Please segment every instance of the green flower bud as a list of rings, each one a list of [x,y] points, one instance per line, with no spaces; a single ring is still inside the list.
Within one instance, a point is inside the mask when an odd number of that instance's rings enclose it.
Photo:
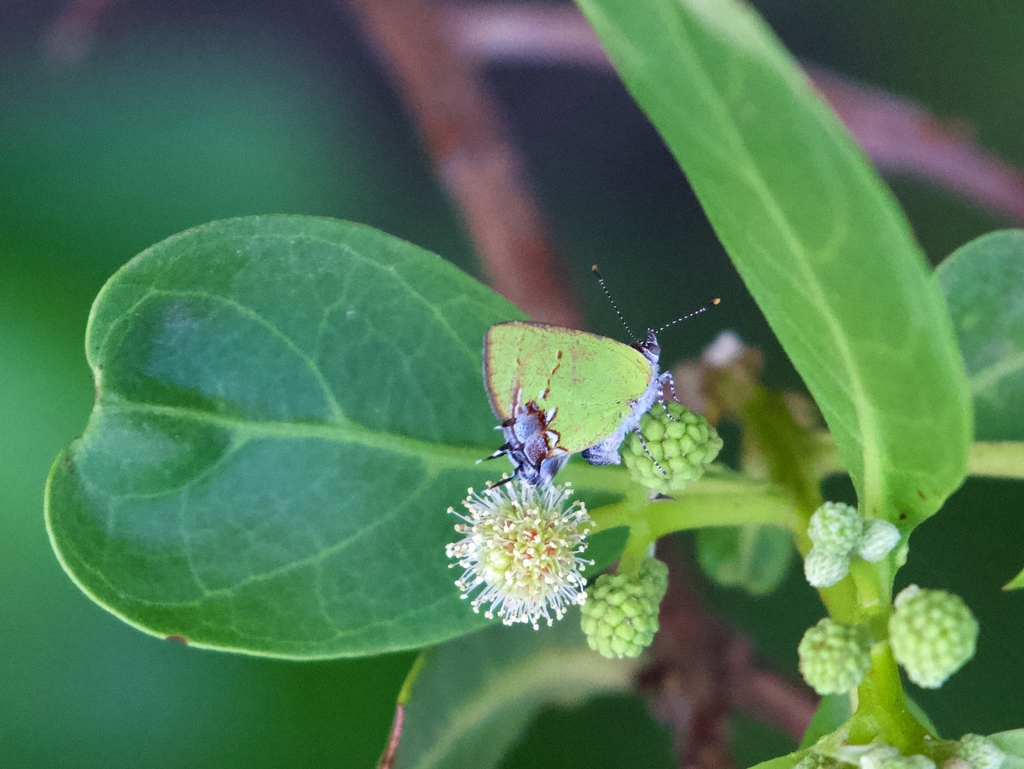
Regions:
[[[647,592],[648,597],[655,605],[659,605],[668,589],[668,566],[653,556],[644,559],[639,572],[639,577]]]
[[[844,503],[826,502],[813,513],[809,521],[808,535],[816,547],[835,553],[847,555],[859,544],[864,531],[864,520],[856,509]]]
[[[660,602],[667,588],[668,566],[654,558],[646,558],[637,575],[615,574],[602,574],[587,591],[587,601],[581,608],[581,626],[590,648],[609,658],[636,657],[651,643],[659,627],[658,618]]]
[[[881,769],[936,769],[935,763],[929,757],[919,754],[915,754],[910,756],[900,756],[887,759],[881,762]]]
[[[714,427],[702,416],[675,402],[667,402],[662,409],[656,406],[640,417],[639,436],[635,430],[623,445],[622,457],[634,481],[661,494],[682,490],[689,482],[699,479],[704,473],[706,466],[716,458],[723,444]]]
[[[847,625],[825,618],[806,631],[798,647],[799,669],[807,683],[820,695],[846,693],[861,682],[871,667],[870,649],[872,640],[867,625]]]
[[[899,542],[901,537],[898,528],[891,523],[878,519],[870,519],[865,522],[863,535],[857,545],[857,554],[866,561],[877,562],[883,559]]]
[[[849,557],[845,554],[840,554],[815,546],[806,556],[804,564],[805,577],[811,586],[817,588],[829,587],[837,583],[849,573]]]
[[[967,761],[973,769],[999,769],[1006,756],[1005,752],[1001,749],[988,737],[974,734],[967,734],[962,737],[954,751],[954,757]]]
[[[895,610],[889,621],[889,635],[894,657],[904,668],[910,680],[923,688],[937,688],[974,655],[978,630],[978,623],[964,602],[956,595],[940,590],[928,590],[912,585],[900,592],[894,601]]]

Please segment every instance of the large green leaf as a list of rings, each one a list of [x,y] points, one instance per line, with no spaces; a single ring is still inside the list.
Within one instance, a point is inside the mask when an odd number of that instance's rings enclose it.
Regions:
[[[576,0],[597,31],[620,75],[682,166],[727,251],[822,410],[867,514],[884,516],[908,528],[934,512],[964,477],[972,424],[968,388],[950,322],[939,291],[895,201],[830,110],[818,99],[795,63],[748,4],[726,0]]]
[[[938,267],[937,274],[950,308],[970,381],[976,415],[975,437],[982,441],[1024,441],[1024,230],[1005,230],[986,234],[959,248]],[[1019,468],[1024,458],[1020,456],[1020,444],[1007,444],[989,447],[1000,449],[1004,462]],[[1006,585],[1006,589],[1024,588],[1024,569]]]
[[[1024,729],[1016,729],[990,735],[990,739],[1007,754],[1000,769],[1024,769]]]
[[[976,412],[975,438],[982,441],[1005,440],[1024,440],[1024,230],[1006,230],[986,234],[959,248],[936,269],[939,281],[946,295],[968,374]]]
[[[588,648],[578,622],[571,618],[536,631],[525,625],[511,628],[495,627],[445,644],[437,650],[416,681],[406,712],[405,725],[397,756],[396,769],[485,769],[496,765],[544,705],[572,706],[600,693],[625,691],[631,688],[637,667],[636,660],[607,660]]]
[[[86,337],[87,356],[96,380],[96,403],[85,433],[58,456],[51,472],[45,502],[53,546],[69,574],[100,604],[146,631],[205,646],[287,657],[347,656],[424,646],[465,632],[483,623],[459,598],[443,548],[455,536],[446,509],[495,472],[473,464],[495,444],[494,423],[481,383],[482,334],[495,322],[522,317],[514,307],[435,255],[367,227],[328,219],[276,216],[219,221],[179,234],[145,251],[113,276],[95,301]]]

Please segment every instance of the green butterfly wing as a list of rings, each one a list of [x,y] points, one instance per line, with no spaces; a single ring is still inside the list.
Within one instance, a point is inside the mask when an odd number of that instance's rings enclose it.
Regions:
[[[544,410],[557,409],[549,428],[559,434],[558,446],[573,454],[591,447],[613,433],[632,410],[633,402],[643,394],[654,377],[651,365],[639,351],[618,341],[580,331],[530,322],[511,322],[494,326],[486,333],[484,347],[484,377],[492,409],[502,422],[511,416],[514,399],[521,388],[523,402],[535,401]]]

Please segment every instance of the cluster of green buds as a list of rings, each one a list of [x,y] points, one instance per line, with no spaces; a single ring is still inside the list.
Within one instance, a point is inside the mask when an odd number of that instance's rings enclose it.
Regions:
[[[848,625],[825,618],[806,631],[798,647],[799,669],[805,680],[820,695],[845,693],[860,683],[871,668],[870,652],[872,641],[868,625]]]
[[[805,756],[795,765],[794,769],[832,769],[839,766],[839,762],[827,756],[814,752],[810,752]]]
[[[1000,769],[1007,755],[991,738],[969,733],[956,742],[937,741],[931,752],[936,758],[922,754],[903,755],[896,747],[876,741],[865,745],[852,745],[847,742],[848,731],[842,729],[820,739],[802,759],[795,765],[795,769],[846,769],[851,766],[860,769],[936,769],[936,760],[941,761],[942,769]],[[943,761],[943,756],[950,756]]]
[[[893,524],[877,519],[865,520],[856,509],[844,503],[826,502],[813,513],[809,521],[808,535],[814,545],[805,558],[804,566],[806,579],[810,585],[817,588],[829,587],[837,583],[848,574],[851,558],[855,555],[869,562],[877,562],[884,558],[900,541],[899,531]]]
[[[607,658],[636,657],[651,643],[659,627],[658,617],[660,603],[667,589],[668,569],[664,563],[650,556],[644,560],[637,574],[603,574],[587,590],[587,600],[581,607],[581,626],[590,647]]]
[[[1000,769],[1006,757],[1006,753],[990,738],[975,734],[966,734],[957,743],[953,752],[953,757],[944,763],[943,769]]]
[[[912,584],[899,593],[894,600],[895,610],[889,621],[889,638],[894,658],[905,670],[910,680],[923,688],[937,688],[974,656],[979,628],[976,619],[960,597],[942,590],[922,589]]]
[[[854,755],[860,754],[857,763],[858,769],[936,769],[935,762],[927,756],[922,754],[903,755],[898,749],[889,745],[877,742],[864,746],[850,746],[847,752]]]
[[[911,585],[896,596],[893,613],[888,622],[889,641],[894,659],[903,667],[911,681],[924,688],[937,688],[974,656],[979,625],[962,599],[942,590],[927,590]],[[873,641],[868,624],[847,625],[825,617],[806,632],[798,648],[800,671],[809,685],[822,695],[843,693],[860,684],[871,667],[871,648]],[[876,766],[860,769],[882,769]]]
[[[631,434],[622,447],[622,457],[634,481],[658,493],[667,495],[685,488],[687,484],[700,478],[704,473],[706,466],[716,458],[723,444],[715,428],[702,416],[691,411],[677,402],[667,402],[650,410],[641,417],[638,430]]]

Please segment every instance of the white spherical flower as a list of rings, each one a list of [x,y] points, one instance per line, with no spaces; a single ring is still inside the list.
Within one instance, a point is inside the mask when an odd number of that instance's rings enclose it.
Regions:
[[[894,608],[898,609],[905,603],[921,592],[921,588],[915,584],[911,584],[906,587],[896,595],[893,601]]]
[[[501,617],[504,624],[529,623],[536,629],[542,617],[550,624],[564,616],[568,606],[585,603],[585,581],[579,570],[592,562],[582,558],[590,519],[582,502],[567,503],[572,492],[569,485],[540,487],[513,480],[488,488],[478,495],[471,488],[464,504],[466,515],[448,510],[463,520],[454,527],[464,538],[446,547],[448,558],[455,558],[464,571],[456,583],[466,599],[476,588],[483,588],[471,601],[475,612],[486,604],[485,617]]]

